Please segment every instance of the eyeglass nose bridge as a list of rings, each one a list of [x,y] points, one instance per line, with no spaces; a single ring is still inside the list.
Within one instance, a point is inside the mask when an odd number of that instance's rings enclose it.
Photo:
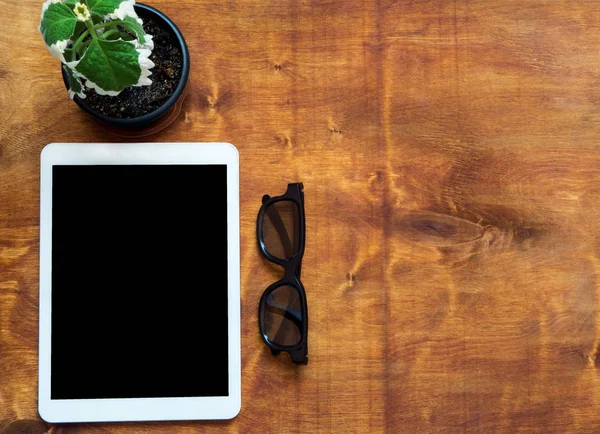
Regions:
[[[301,267],[302,263],[296,254],[290,259],[284,261],[284,275],[283,280],[289,282],[294,282],[297,287],[299,283],[301,276]]]

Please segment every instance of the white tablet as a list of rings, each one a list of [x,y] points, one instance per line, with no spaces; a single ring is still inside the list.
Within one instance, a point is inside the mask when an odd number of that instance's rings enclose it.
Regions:
[[[239,216],[239,159],[235,146],[224,143],[73,144],[48,144],[41,155],[39,413],[48,422],[228,419],[236,416],[241,407]]]

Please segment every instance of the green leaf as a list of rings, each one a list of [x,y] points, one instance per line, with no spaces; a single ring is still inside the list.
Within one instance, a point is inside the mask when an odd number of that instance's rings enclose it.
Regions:
[[[70,95],[77,94],[81,97],[82,93],[84,95],[83,86],[79,78],[75,75],[73,70],[64,64],[63,67],[67,74],[69,79],[69,85]]]
[[[145,44],[145,36],[146,34],[142,26],[133,18],[128,16],[121,22],[120,26],[134,33],[136,36],[140,44]]]
[[[119,92],[125,88],[137,83],[141,74],[141,70],[138,60],[139,54],[136,50],[133,44],[121,40],[113,41],[94,39],[86,51],[75,70],[105,91],[114,91]]]
[[[44,13],[40,25],[40,30],[45,42],[49,47],[59,41],[70,39],[73,36],[77,20],[76,16],[70,8],[64,4],[59,2],[59,3],[50,4]]]
[[[87,5],[88,9],[91,13],[100,15],[104,16],[114,12],[120,5],[125,0],[87,0]]]

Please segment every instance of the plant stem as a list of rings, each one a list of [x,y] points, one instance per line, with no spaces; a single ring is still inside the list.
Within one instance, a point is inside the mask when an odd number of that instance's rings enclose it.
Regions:
[[[118,31],[120,30],[115,29],[107,31],[100,35],[101,40],[102,39],[105,39],[110,35],[117,33],[121,33]]]
[[[90,45],[93,40],[94,39],[89,39],[85,41],[79,46],[79,51],[83,51],[84,50]]]
[[[90,33],[88,29],[81,34],[81,35],[76,41],[73,45],[72,50],[73,54],[71,59],[72,61],[76,60],[75,58],[77,49],[79,46],[83,41],[89,34]]]
[[[86,21],[85,24],[90,34],[92,35],[93,39],[97,39],[98,37],[98,35],[95,28],[93,23],[91,19],[90,19]]]
[[[95,30],[102,28],[106,28],[120,25],[122,22],[121,20],[117,20],[115,21],[111,21],[103,23],[100,23],[92,27]]]

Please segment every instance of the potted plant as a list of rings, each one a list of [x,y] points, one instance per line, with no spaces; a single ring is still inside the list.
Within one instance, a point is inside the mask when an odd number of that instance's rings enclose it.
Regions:
[[[172,21],[158,10],[131,0],[48,0],[43,4],[39,30],[50,53],[61,60],[63,77],[70,96],[82,109],[97,119],[113,127],[134,127],[141,128],[159,124],[164,128],[166,122],[170,123],[179,111],[185,92],[190,66],[188,49],[182,34]]]

